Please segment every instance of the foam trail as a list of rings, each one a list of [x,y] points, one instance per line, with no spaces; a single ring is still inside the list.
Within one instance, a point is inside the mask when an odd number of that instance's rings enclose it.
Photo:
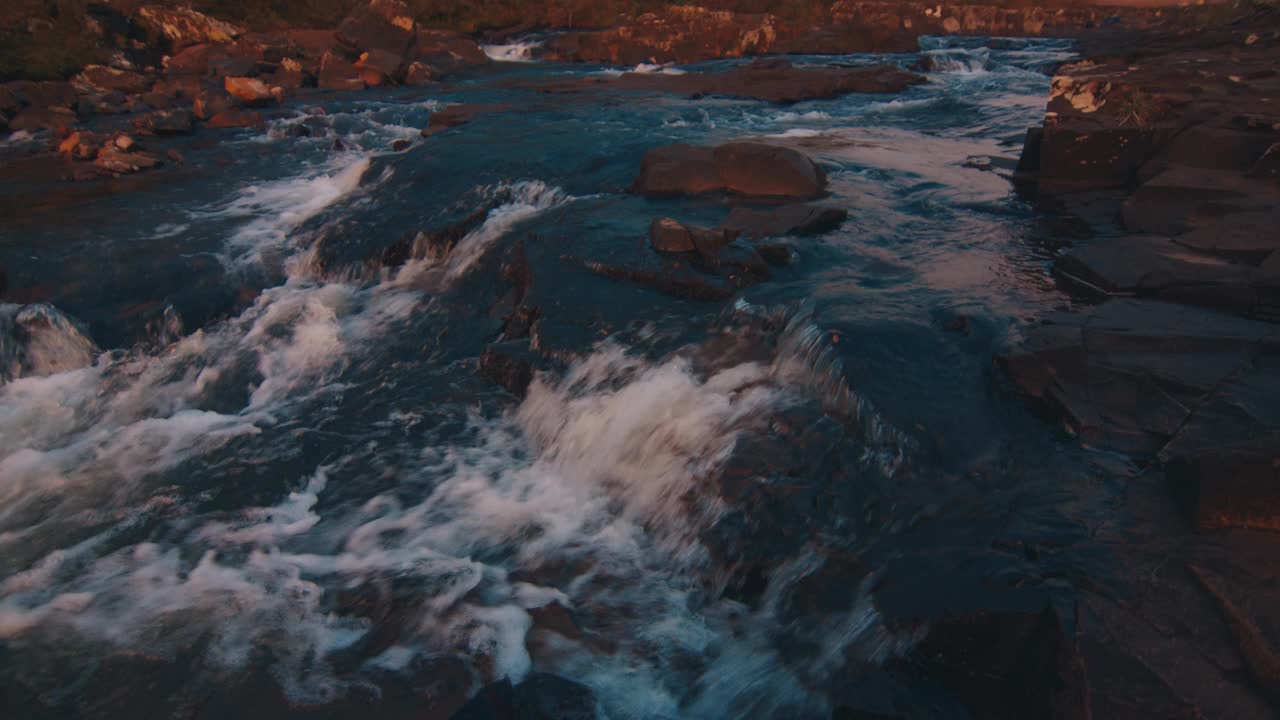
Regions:
[[[482,51],[492,60],[498,62],[515,62],[526,63],[535,61],[534,52],[545,44],[546,39],[534,36],[520,39],[504,44],[497,44],[481,45]]]
[[[489,216],[481,226],[464,237],[453,250],[447,262],[446,275],[447,279],[455,279],[466,273],[493,243],[521,223],[547,210],[576,199],[557,187],[550,186],[540,181],[528,181],[498,188],[497,193],[510,193],[510,200],[490,211]]]
[[[371,157],[365,156],[343,156],[310,175],[248,186],[222,210],[215,212],[214,216],[252,218],[228,240],[228,249],[239,264],[261,263],[266,253],[287,249],[289,233],[357,190],[371,163]]]

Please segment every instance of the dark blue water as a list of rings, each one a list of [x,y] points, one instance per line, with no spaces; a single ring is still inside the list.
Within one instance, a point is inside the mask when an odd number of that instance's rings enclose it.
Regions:
[[[1008,398],[990,372],[991,358],[1029,317],[1064,302],[1048,279],[1030,212],[1000,174],[965,165],[974,156],[1016,157],[1024,129],[1041,119],[1052,64],[1070,55],[1064,43],[1034,40],[1021,50],[987,50],[976,40],[925,46],[951,60],[924,85],[895,96],[859,96],[780,107],[758,102],[614,93],[542,94],[537,82],[611,71],[525,63],[436,91],[322,95],[272,120],[269,131],[208,132],[178,143],[187,163],[127,192],[32,205],[0,226],[0,260],[18,285],[82,322],[86,338],[51,329],[35,371],[0,388],[0,644],[6,681],[40,689],[51,706],[76,708],[80,682],[123,653],[186,670],[147,692],[175,703],[268,676],[293,704],[329,703],[449,657],[471,686],[551,670],[593,687],[608,718],[827,717],[833,678],[853,663],[870,667],[907,652],[923,631],[885,622],[870,582],[850,582],[846,606],[821,618],[797,618],[781,609],[827,543],[888,562],[904,549],[1038,538],[1046,577],[1069,578],[1098,569],[1086,535],[1100,507],[1087,457]],[[829,169],[833,205],[849,208],[849,221],[827,236],[794,240],[797,261],[729,303],[693,302],[579,270],[561,256],[589,257],[642,244],[654,216],[715,225],[730,209],[724,198],[648,200],[626,193],[647,148],[675,142],[707,144],[759,136],[807,151]],[[799,535],[775,543],[770,524],[718,541],[737,509],[707,481],[794,408],[829,414],[840,472],[803,458],[808,484],[832,496],[778,522]],[[477,358],[502,331],[503,263],[519,246],[527,257],[542,324],[536,335],[556,360],[521,402],[475,373]],[[490,205],[489,217],[444,259],[420,259],[389,271],[361,261],[408,232],[442,226]],[[454,103],[502,103],[511,107],[428,139],[418,137],[433,111]],[[767,589],[730,593],[743,562],[723,549],[771,556]],[[538,608],[569,607],[582,631],[572,638],[536,629]],[[342,262],[318,264],[315,244],[343,247]],[[874,63],[885,57],[796,58],[797,63]],[[115,682],[127,688],[149,680],[126,670]],[[315,128],[312,138],[290,134],[299,122]]]

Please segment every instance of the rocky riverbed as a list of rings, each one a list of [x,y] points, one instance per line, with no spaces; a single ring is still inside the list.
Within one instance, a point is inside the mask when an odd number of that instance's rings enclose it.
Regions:
[[[1272,718],[1280,679],[1276,570],[1280,383],[1276,225],[1280,18],[1269,8],[1179,10],[1084,5],[999,7],[836,2],[811,19],[679,6],[590,31],[552,32],[538,23],[483,38],[425,28],[401,2],[378,0],[357,6],[336,29],[254,31],[180,7],[99,5],[92,18],[116,54],[65,82],[11,82],[0,88],[0,398],[0,713],[13,718],[205,717],[626,718]]]

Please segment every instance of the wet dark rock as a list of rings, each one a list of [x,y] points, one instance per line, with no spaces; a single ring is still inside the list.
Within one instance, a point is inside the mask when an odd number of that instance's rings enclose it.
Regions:
[[[1280,530],[1280,362],[1273,353],[1235,377],[1212,389],[1211,394],[1194,409],[1185,423],[1160,454],[1172,493],[1183,514],[1193,526],[1202,529],[1233,527]]]
[[[1098,240],[1075,248],[1060,258],[1055,265],[1055,273],[1071,282],[1100,293],[1133,295],[1201,305],[1267,320],[1280,319],[1280,275],[1268,268],[1255,267],[1193,250],[1168,238],[1157,236],[1134,236]]]
[[[1044,127],[1036,153],[1039,161],[1039,191],[1042,197],[1109,188],[1125,187],[1133,182],[1139,168],[1148,161],[1159,141],[1158,131],[1136,127],[1121,127],[1096,130],[1086,130],[1051,125]]]
[[[308,76],[301,63],[291,58],[285,57],[269,78],[271,83],[286,90],[296,90],[305,86],[308,82]],[[314,84],[314,77],[309,80]]]
[[[656,251],[670,253],[678,253],[691,252],[695,250],[693,238],[688,229],[682,224],[672,218],[657,218],[652,221],[649,232],[650,242]]]
[[[956,696],[975,718],[1056,718],[1082,720],[1089,717],[1085,669],[1075,640],[1074,607],[1063,612],[1068,586],[1044,581],[1018,557],[997,552],[958,549],[905,554],[888,563],[873,592],[886,628],[892,633],[924,631],[905,657],[889,661],[890,668],[941,686]],[[947,588],[943,598],[929,588]]]
[[[143,93],[149,90],[155,81],[154,79],[136,72],[128,71],[100,65],[89,65],[77,76],[76,81],[96,90],[108,92],[119,92],[131,94]]]
[[[1181,234],[1225,215],[1272,210],[1280,204],[1280,188],[1273,188],[1250,180],[1237,172],[1174,166],[1145,182],[1126,200],[1122,211],[1125,227],[1132,232],[1173,235]]]
[[[1139,170],[1140,179],[1151,178],[1172,167],[1186,167],[1216,170],[1239,171],[1251,168],[1274,140],[1266,133],[1237,129],[1210,122],[1195,125],[1178,133],[1165,144],[1156,149],[1152,157]]]
[[[651,149],[646,155],[634,187],[636,192],[653,196],[692,195],[721,191],[747,196],[774,198],[807,199],[823,195],[826,187],[826,173],[803,153],[783,147],[753,142],[734,142],[714,148],[674,145]]]
[[[194,130],[194,114],[188,110],[162,110],[153,112],[134,120],[133,124],[138,130],[158,135],[180,135],[191,134]]]
[[[379,50],[401,58],[407,56],[416,39],[416,22],[408,6],[398,0],[372,0],[366,5],[358,6],[341,23],[335,34],[336,40],[353,52],[362,53]]]
[[[53,81],[38,82],[30,81],[15,81],[2,86],[7,90],[5,104],[14,112],[20,107],[43,109],[50,108],[60,108],[69,109],[76,106],[79,94],[70,83]]]
[[[486,348],[480,359],[479,371],[482,376],[499,385],[518,397],[523,397],[534,377],[534,371],[541,359],[538,355],[530,349],[530,340],[524,339],[506,341],[491,345]]]
[[[245,107],[259,107],[274,104],[282,100],[283,96],[279,88],[274,88],[257,78],[226,76],[224,80],[224,88],[227,93]]]
[[[741,241],[734,241],[723,245],[713,246],[715,250],[699,248],[699,253],[705,266],[725,278],[736,287],[745,288],[770,278],[771,272],[765,259],[748,243]],[[727,234],[717,233],[722,239]]]
[[[585,686],[564,678],[546,673],[534,673],[515,686],[506,678],[486,686],[453,716],[453,720],[595,720],[597,703],[594,693]]]
[[[202,76],[208,73],[211,55],[213,55],[217,46],[205,43],[201,43],[182,49],[171,56],[164,62],[164,67],[168,76],[185,75]]]
[[[207,121],[222,113],[236,109],[234,99],[220,89],[207,89],[201,91],[195,98],[193,104],[193,111],[197,119]]]
[[[245,31],[236,25],[202,14],[188,7],[164,7],[156,5],[146,5],[133,12],[132,20],[146,36],[148,44],[172,52],[194,45],[208,43],[230,43]]]
[[[9,130],[16,132],[21,131],[33,132],[43,130],[56,130],[69,128],[76,124],[78,120],[76,113],[68,109],[60,107],[43,107],[29,106],[20,111],[8,121]]]
[[[337,53],[330,51],[324,54],[320,63],[317,82],[319,89],[347,91],[364,89],[365,85],[354,65]]]
[[[641,255],[637,257],[598,259],[569,255],[564,258],[568,263],[604,277],[629,281],[654,288],[671,295],[694,300],[719,301],[729,299],[735,292],[734,286],[724,278],[697,270],[689,259],[663,258],[652,255]]]
[[[388,85],[397,83],[403,76],[405,61],[403,57],[388,51],[376,48],[363,53],[354,65],[360,78],[366,85],[371,87]]]
[[[723,226],[736,231],[748,237],[765,237],[787,235],[797,235],[802,236],[823,234],[837,229],[849,217],[845,209],[806,204],[793,204],[771,209],[733,208]]]
[[[261,127],[265,124],[260,113],[245,110],[229,109],[220,112],[208,119],[205,123],[206,127],[213,129],[254,128]]]
[[[717,269],[717,262],[725,253],[726,248],[739,236],[736,231],[719,228],[706,228],[694,226],[686,226],[697,253],[702,262],[713,269]]]
[[[854,68],[840,67],[798,68],[783,58],[760,58],[750,64],[723,72],[691,72],[679,75],[656,73],[627,73],[607,85],[621,89],[665,92],[694,97],[718,96],[753,99],[783,104],[820,99],[827,99],[855,93],[895,93],[927,81],[924,77],[887,65]]]
[[[1269,146],[1267,150],[1255,161],[1248,174],[1250,177],[1274,181],[1280,180],[1280,141]]]
[[[1203,221],[1199,226],[1186,233],[1172,238],[1176,243],[1191,249],[1249,264],[1259,264],[1280,248],[1280,236],[1274,230],[1280,226],[1280,208],[1273,208],[1248,212],[1237,212]]]
[[[404,73],[403,84],[409,87],[421,87],[430,84],[434,79],[434,75],[431,69],[423,63],[415,61],[409,64]]]
[[[114,146],[106,146],[99,153],[93,164],[101,169],[117,175],[131,174],[157,167],[161,164],[161,159],[149,153],[137,151],[126,151]]]
[[[416,44],[413,49],[412,56],[423,68],[429,70],[429,76],[437,78],[489,66],[492,62],[472,37],[453,32],[419,27]]]
[[[756,251],[769,265],[780,266],[788,265],[794,261],[795,255],[795,249],[787,243],[773,242],[760,243],[758,242],[753,245]]]
[[[248,54],[217,54],[210,57],[208,64],[208,72],[214,79],[227,78],[256,78],[261,74],[259,60],[256,53]]]
[[[512,106],[501,104],[463,104],[450,106],[434,112],[430,116],[427,127],[421,131],[422,136],[427,137],[470,123],[474,118],[483,115],[508,111]]]
[[[412,142],[408,140],[402,139],[393,142],[391,147],[394,152],[401,152],[412,146]]]

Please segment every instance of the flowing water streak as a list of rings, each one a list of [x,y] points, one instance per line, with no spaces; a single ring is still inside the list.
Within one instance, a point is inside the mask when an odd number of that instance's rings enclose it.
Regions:
[[[209,217],[251,218],[226,242],[230,263],[241,267],[261,264],[272,253],[288,252],[290,233],[303,224],[354,193],[361,188],[361,182],[371,165],[371,156],[367,154],[339,154],[334,159],[302,176],[247,187],[222,209],[212,212]]]
[[[445,274],[450,281],[466,273],[485,253],[493,244],[516,226],[547,210],[578,199],[565,193],[561,188],[550,186],[540,181],[522,181],[508,185],[504,184],[493,189],[489,194],[500,197],[511,196],[507,201],[492,210],[483,225],[461,239],[451,253],[446,263]]]

